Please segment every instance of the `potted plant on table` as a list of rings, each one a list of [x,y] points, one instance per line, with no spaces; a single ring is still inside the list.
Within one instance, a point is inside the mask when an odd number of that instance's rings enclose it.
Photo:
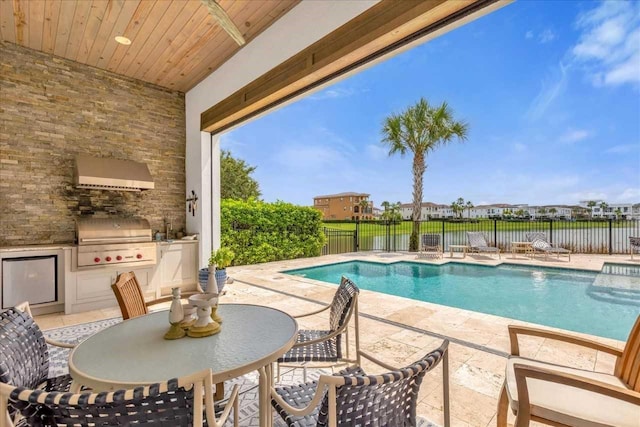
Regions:
[[[230,248],[222,247],[217,250],[213,250],[209,259],[209,269],[215,268],[215,278],[219,293],[221,293],[227,280],[227,275],[226,268],[230,266],[235,256],[234,252]]]

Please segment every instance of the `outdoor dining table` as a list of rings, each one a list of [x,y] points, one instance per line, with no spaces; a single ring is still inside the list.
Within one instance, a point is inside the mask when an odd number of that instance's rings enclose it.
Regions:
[[[221,331],[216,335],[200,338],[185,337],[177,340],[166,340],[162,337],[169,327],[167,311],[156,312],[124,321],[98,332],[77,346],[69,356],[69,369],[73,382],[73,389],[78,390],[80,386],[89,387],[96,391],[109,391],[145,385],[183,376],[209,368],[213,370],[213,383],[219,383],[244,375],[255,370],[259,371],[259,388],[260,426],[269,426],[273,422],[270,401],[270,389],[273,380],[272,363],[289,350],[295,342],[298,328],[297,323],[291,316],[279,310],[262,306],[243,304],[221,304],[218,308],[218,313],[223,319]]]

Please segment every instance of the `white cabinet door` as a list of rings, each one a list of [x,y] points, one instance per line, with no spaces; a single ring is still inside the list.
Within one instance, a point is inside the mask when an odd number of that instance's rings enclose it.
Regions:
[[[149,296],[146,294],[151,294],[155,293],[155,288],[153,285],[153,281],[154,267],[149,268],[125,269],[117,271],[117,275],[127,272],[132,272],[134,273],[142,291],[145,296]]]
[[[78,301],[83,300],[95,300],[97,299],[104,300],[116,299],[110,286],[116,281],[116,276],[115,272],[107,272],[101,270],[101,271],[77,273],[76,296]]]
[[[173,244],[169,245],[163,245],[160,250],[161,287],[165,288],[195,284],[197,280],[196,252],[197,246],[193,244]]]

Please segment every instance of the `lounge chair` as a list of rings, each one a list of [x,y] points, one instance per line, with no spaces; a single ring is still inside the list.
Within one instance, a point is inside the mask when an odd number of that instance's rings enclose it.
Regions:
[[[601,426],[640,427],[640,317],[639,315],[623,350],[595,341],[573,335],[542,329],[520,326],[509,326],[511,354],[507,362],[505,381],[499,399],[497,415],[497,427],[506,427],[509,407],[516,416],[514,427],[528,426],[531,420],[554,426]],[[616,356],[615,366],[612,373],[598,372],[545,362],[521,356],[518,339],[520,335],[531,336],[568,343]]]
[[[570,262],[571,251],[558,246],[554,244],[549,243],[546,237],[545,233],[539,232],[532,232],[530,233],[526,233],[527,240],[531,242],[534,252],[541,252],[545,254],[545,261],[549,254],[556,254],[559,260],[560,255],[567,255]]]
[[[500,258],[500,249],[496,247],[490,246],[488,244],[484,232],[466,232],[469,245],[470,251],[474,252],[483,253],[497,253],[499,260]]]
[[[633,260],[634,251],[640,251],[640,237],[629,237],[630,248],[631,260]]]
[[[421,237],[421,242],[420,251],[417,258],[425,258],[431,253],[435,253],[435,258],[442,258],[442,248],[440,240],[441,236],[440,234],[434,234],[423,234]]]

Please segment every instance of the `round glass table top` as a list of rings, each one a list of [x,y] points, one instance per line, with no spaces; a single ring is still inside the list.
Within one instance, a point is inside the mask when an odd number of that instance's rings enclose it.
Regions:
[[[70,355],[70,374],[74,380],[84,384],[95,381],[123,385],[149,384],[187,375],[209,368],[213,369],[213,382],[219,382],[245,374],[273,362],[291,348],[296,339],[297,323],[291,316],[279,310],[263,306],[239,304],[223,304],[218,307],[218,313],[223,319],[221,331],[217,335],[201,338],[184,337],[176,340],[166,340],[162,337],[169,328],[168,311],[162,311],[124,321],[95,334],[77,346]]]

